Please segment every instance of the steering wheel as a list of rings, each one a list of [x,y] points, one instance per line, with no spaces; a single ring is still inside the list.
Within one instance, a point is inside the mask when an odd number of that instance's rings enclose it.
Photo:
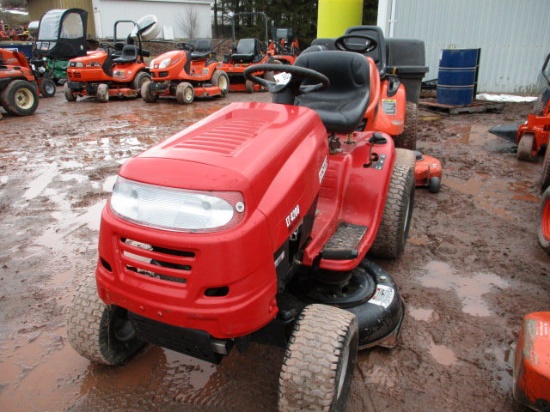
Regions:
[[[178,49],[187,51],[192,52],[194,51],[194,46],[191,45],[187,43],[185,43],[181,42],[183,43],[178,43],[177,46]]]
[[[334,41],[334,45],[338,50],[356,52],[364,54],[370,52],[378,47],[378,41],[374,38],[368,35],[362,34],[348,34],[342,36],[338,38]],[[363,46],[363,42],[353,43],[346,41],[353,39],[357,39],[365,41]]]
[[[272,64],[258,64],[247,67],[244,72],[245,79],[261,85],[267,88],[269,92],[274,94],[282,91],[288,87],[292,87],[296,96],[302,94],[310,93],[316,91],[326,89],[330,84],[329,79],[324,75],[316,71],[302,67],[290,65]],[[260,72],[267,72],[265,71],[284,72],[292,75],[291,79],[285,83],[280,83],[257,76],[255,73]],[[313,84],[303,84],[306,80],[310,80]]]

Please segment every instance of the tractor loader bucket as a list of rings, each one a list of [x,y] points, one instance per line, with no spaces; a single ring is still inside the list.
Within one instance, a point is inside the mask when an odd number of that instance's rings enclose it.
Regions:
[[[521,123],[522,122],[514,123],[504,124],[498,125],[488,130],[490,133],[503,138],[517,144],[517,135],[518,129]]]

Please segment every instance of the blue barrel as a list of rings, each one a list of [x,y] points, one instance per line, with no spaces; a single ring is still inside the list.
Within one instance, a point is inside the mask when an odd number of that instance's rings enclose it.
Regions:
[[[9,49],[7,50],[22,52],[28,60],[32,59],[33,46],[33,42],[23,41],[2,41],[0,44],[0,48]]]
[[[458,105],[468,105],[472,103],[475,97],[477,86],[477,80],[479,67],[480,49],[443,49],[441,53],[439,64],[436,101],[440,104],[457,106]]]

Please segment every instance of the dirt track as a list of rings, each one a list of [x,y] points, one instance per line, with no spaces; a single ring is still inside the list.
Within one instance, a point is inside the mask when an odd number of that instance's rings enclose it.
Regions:
[[[42,99],[35,115],[23,119],[5,115],[0,125],[0,325],[0,403],[2,411],[147,411],[186,410],[275,411],[278,372],[282,359],[281,350],[255,345],[243,355],[235,351],[218,367],[155,346],[124,367],[110,368],[94,366],[74,352],[66,340],[63,310],[79,277],[94,270],[100,212],[121,162],[231,101],[247,99],[269,100],[267,93],[233,94],[225,99],[179,107],[175,102],[151,104],[138,100],[98,104],[94,99],[68,103],[60,90],[54,98]],[[532,104],[507,104],[503,113],[446,116],[420,111],[419,149],[440,159],[445,170],[440,194],[430,194],[426,189],[417,189],[415,211],[405,256],[396,261],[376,261],[394,277],[406,302],[406,316],[398,347],[392,351],[376,349],[360,353],[348,411],[512,411],[511,387],[513,350],[521,317],[528,312],[548,309],[550,290],[548,257],[538,246],[536,237],[541,159],[535,164],[517,162],[512,145],[486,132],[496,124],[523,120]]]

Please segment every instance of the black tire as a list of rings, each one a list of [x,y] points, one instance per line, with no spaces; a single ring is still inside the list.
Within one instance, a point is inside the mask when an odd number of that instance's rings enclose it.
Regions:
[[[403,148],[411,150],[416,150],[417,132],[418,116],[417,103],[407,102],[406,105],[406,111],[404,125],[404,130],[402,134],[397,136],[394,138],[395,146],[399,148]]]
[[[550,187],[550,147],[547,146],[544,157],[542,171],[541,188],[541,192],[544,192],[549,185]]]
[[[102,83],[98,85],[96,95],[99,102],[103,103],[107,103],[109,100],[109,88],[107,84]]]
[[[521,161],[526,161],[533,162],[536,157],[537,152],[535,148],[535,137],[533,133],[524,133],[521,137],[518,145],[517,154],[517,159]]]
[[[317,411],[344,411],[351,387],[358,349],[358,325],[355,315],[341,309],[326,305],[313,304],[306,307],[302,312],[297,320],[286,350],[279,382],[279,394],[278,407],[281,412],[302,410]]]
[[[398,258],[404,251],[411,221],[414,203],[415,183],[414,170],[396,160],[390,183],[383,214],[376,238],[369,252],[371,255],[382,258]]]
[[[141,96],[145,102],[150,103],[154,103],[158,101],[158,97],[159,97],[157,93],[153,92],[152,87],[153,83],[150,81],[148,81],[143,83],[141,87]]]
[[[538,240],[541,247],[546,253],[550,255],[550,188],[547,188],[544,192],[542,198],[539,210]]]
[[[143,71],[139,71],[136,75],[132,83],[132,88],[137,91],[138,96],[142,95],[141,94],[141,89],[144,83],[151,81],[151,76],[147,73]]]
[[[246,80],[245,83],[245,89],[246,93],[253,93],[254,91],[254,83],[252,81],[248,80]]]
[[[227,95],[229,88],[229,78],[227,74],[223,71],[221,70],[215,70],[212,77],[212,82],[213,86],[218,86],[221,90],[221,96],[224,97]]]
[[[408,149],[402,148],[396,148],[396,162],[400,164],[410,168],[414,170],[416,163],[417,158],[416,157],[416,152]]]
[[[191,104],[194,100],[194,91],[193,86],[187,82],[183,82],[178,84],[176,91],[176,99],[179,104]]]
[[[428,185],[428,188],[431,193],[438,193],[440,190],[440,185],[441,183],[439,178],[434,176],[435,177],[430,178]]]
[[[12,115],[21,116],[25,116],[32,115],[36,110],[38,106],[38,93],[34,84],[24,80],[12,80],[0,94],[0,101],[5,110]]]
[[[64,94],[67,101],[72,102],[76,101],[77,99],[77,95],[67,86],[65,86],[65,89]]]
[[[86,276],[77,288],[66,310],[66,324],[68,340],[72,347],[82,356],[96,363],[108,365],[119,365],[130,359],[144,347],[145,343],[136,338],[133,328],[127,317],[127,312],[123,309],[105,305],[100,299],[97,293],[96,284],[94,276]]]
[[[56,85],[54,81],[52,79],[48,78],[43,78],[40,83],[39,89],[40,91],[41,96],[45,98],[53,97],[55,95],[56,91]]]

